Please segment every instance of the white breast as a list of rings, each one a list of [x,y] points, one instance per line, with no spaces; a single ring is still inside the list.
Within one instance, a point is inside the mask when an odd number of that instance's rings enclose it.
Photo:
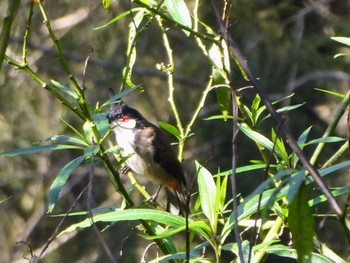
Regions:
[[[126,128],[119,126],[118,126],[114,129],[116,136],[117,145],[124,149],[123,150],[121,154],[122,157],[125,157],[129,155],[134,154],[134,133],[132,129]]]

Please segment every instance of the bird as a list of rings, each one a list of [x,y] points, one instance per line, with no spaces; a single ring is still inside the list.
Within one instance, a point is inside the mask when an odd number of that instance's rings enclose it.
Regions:
[[[182,166],[170,144],[167,138],[158,126],[150,122],[137,110],[120,101],[111,105],[111,111],[106,116],[116,136],[116,142],[118,146],[122,148],[121,157],[126,158],[125,165],[137,176],[143,176],[149,180],[159,185],[157,192],[152,198],[155,201],[162,186],[165,186],[167,198],[167,210],[174,214],[184,214],[186,210],[186,197],[185,193],[186,189],[186,178]]]

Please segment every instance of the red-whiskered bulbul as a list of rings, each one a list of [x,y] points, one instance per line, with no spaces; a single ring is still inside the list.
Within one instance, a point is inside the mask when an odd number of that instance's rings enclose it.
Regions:
[[[121,101],[113,105],[111,111],[107,117],[116,135],[117,144],[123,149],[121,153],[121,157],[127,157],[126,164],[136,175],[144,176],[161,186],[166,185],[166,190],[168,201],[168,210],[173,213],[185,213],[185,201],[184,191],[182,187],[186,187],[186,179],[181,165],[167,138],[159,128],[145,119],[137,110],[129,107]]]

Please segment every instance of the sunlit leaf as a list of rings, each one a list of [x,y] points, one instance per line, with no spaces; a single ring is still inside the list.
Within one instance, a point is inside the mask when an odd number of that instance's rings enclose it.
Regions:
[[[65,86],[62,84],[54,80],[51,80],[51,81],[55,87],[59,88],[61,91],[65,93],[71,97],[75,100],[78,100],[79,98],[78,94],[73,91],[73,90],[66,86]]]
[[[161,128],[162,128],[169,133],[173,135],[177,138],[180,139],[180,133],[177,127],[175,127],[175,126],[165,122],[159,121],[159,124]]]
[[[196,169],[198,176],[199,195],[200,197],[201,203],[201,207],[205,215],[209,220],[210,223],[212,227],[212,229],[215,229],[215,214],[216,190],[216,186],[212,175],[207,169],[202,166],[197,162],[196,163]]]
[[[51,213],[57,201],[61,190],[65,184],[72,172],[85,160],[86,156],[79,156],[78,158],[74,159],[64,166],[60,171],[56,177],[56,178],[52,184],[49,191],[48,204],[48,213]]]
[[[231,90],[227,87],[219,87],[215,89],[216,93],[217,103],[221,112],[223,116],[228,115],[229,115],[230,110],[231,106]]]
[[[344,186],[331,191],[334,197],[340,196],[341,195],[348,194],[350,191],[350,186]],[[315,198],[310,200],[309,201],[308,203],[310,207],[315,206],[315,205],[326,201],[329,199],[324,195],[320,195]]]
[[[103,6],[106,11],[109,7],[110,5],[110,0],[102,0]]]
[[[169,226],[176,227],[183,227],[185,224],[185,220],[184,218],[167,212],[154,209],[127,209],[125,210],[119,210],[93,216],[93,222],[114,222],[125,221],[144,220],[148,220],[152,221]],[[88,218],[78,223],[73,224],[59,234],[61,235],[64,233],[70,232],[75,230],[78,228],[86,228],[92,226],[92,219]]]
[[[322,89],[318,88],[315,88],[315,90],[325,93],[332,95],[336,97],[338,97],[342,99],[346,96],[344,94],[329,90]]]
[[[231,115],[215,115],[210,117],[204,118],[202,119],[205,120],[214,120],[225,119],[223,120],[229,119],[233,119],[233,116]]]
[[[348,37],[331,37],[331,39],[340,43],[344,44],[348,46],[350,46],[350,38]]]
[[[142,86],[143,85],[138,85],[131,88],[127,88],[125,89],[121,92],[116,94],[111,97],[104,103],[103,102],[102,106],[99,108],[102,109],[112,104],[114,104],[121,100],[121,98],[131,93],[132,92],[139,90]]]
[[[47,142],[48,141],[67,142],[82,146],[83,147],[85,147],[89,145],[83,140],[79,138],[71,136],[65,135],[53,135],[55,136],[51,136],[43,140],[43,141]]]
[[[38,153],[45,151],[59,150],[72,149],[82,150],[83,148],[84,147],[74,145],[62,144],[59,144],[55,145],[46,145],[38,146],[27,148],[22,148],[10,150],[8,151],[0,152],[0,156],[4,156],[11,157],[21,155],[31,154]]]
[[[269,254],[273,254],[278,256],[288,258],[297,259],[297,252],[296,250],[284,245],[279,244],[277,245],[270,246],[264,249],[265,252]],[[312,263],[333,263],[336,261],[331,260],[328,258],[324,256],[317,253],[312,253]],[[341,261],[338,263],[345,263],[345,261]]]
[[[323,143],[332,143],[344,141],[347,139],[338,137],[331,136],[327,137],[324,137],[312,140],[303,144],[303,146],[314,144]]]
[[[105,24],[94,28],[94,30],[98,30],[104,28],[113,24],[114,23],[115,23],[121,19],[142,9],[144,8],[134,8],[132,9],[127,11],[121,14],[109,21]]]
[[[291,203],[295,196],[299,193],[299,189],[304,181],[305,177],[305,172],[306,171],[302,170],[290,177],[289,183],[290,181],[290,188],[289,186],[287,197],[288,203]]]
[[[188,9],[184,0],[165,0],[164,3],[173,19],[180,24],[187,26],[188,28],[192,28],[192,23],[190,13]],[[183,30],[186,35],[189,36],[190,32]]]

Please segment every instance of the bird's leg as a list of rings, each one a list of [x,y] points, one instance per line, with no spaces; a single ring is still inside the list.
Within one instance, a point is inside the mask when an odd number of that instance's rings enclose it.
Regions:
[[[154,194],[148,199],[146,200],[153,203],[154,202],[155,202],[158,197],[160,191],[162,187],[162,185],[159,185],[159,186],[155,194]]]

